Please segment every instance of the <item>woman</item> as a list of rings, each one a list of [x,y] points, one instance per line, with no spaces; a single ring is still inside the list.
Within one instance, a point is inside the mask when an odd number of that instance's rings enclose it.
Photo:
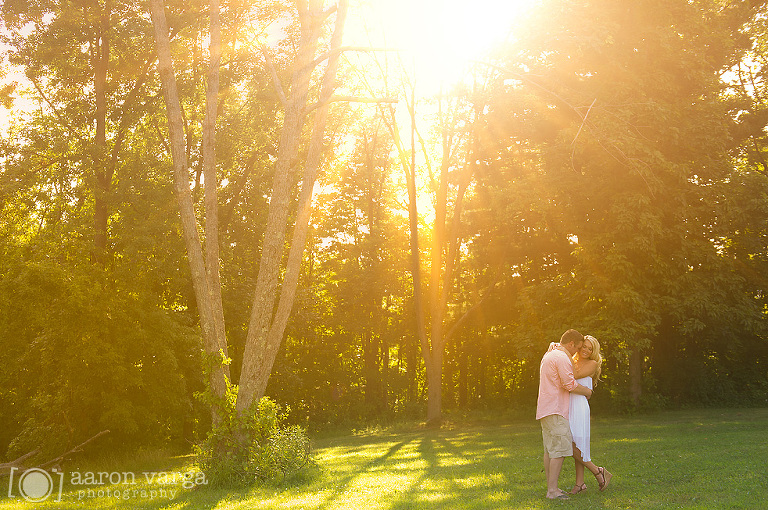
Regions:
[[[587,489],[584,479],[585,467],[595,476],[600,490],[605,490],[610,482],[612,474],[603,467],[598,467],[591,461],[590,452],[590,408],[586,396],[570,393],[570,404],[569,418],[573,441],[573,455],[575,463],[576,484],[570,493],[577,494]],[[578,383],[592,389],[597,383],[600,377],[602,360],[599,343],[593,336],[587,335],[581,349],[573,356],[574,370],[574,376]]]

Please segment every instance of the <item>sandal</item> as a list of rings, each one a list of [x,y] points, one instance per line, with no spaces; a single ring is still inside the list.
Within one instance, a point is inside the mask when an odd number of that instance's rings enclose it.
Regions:
[[[604,491],[608,486],[613,475],[603,467],[598,467],[598,474],[595,476],[598,482],[600,491]],[[597,477],[602,475],[602,481]]]
[[[583,483],[579,485],[575,485],[573,489],[571,490],[570,494],[574,495],[587,490],[587,487],[585,483]]]

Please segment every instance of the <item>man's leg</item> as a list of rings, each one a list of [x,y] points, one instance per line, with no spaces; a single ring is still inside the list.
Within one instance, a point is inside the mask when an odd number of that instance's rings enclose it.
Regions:
[[[547,498],[551,499],[560,498],[568,499],[564,492],[558,488],[559,476],[561,472],[565,457],[572,457],[572,440],[569,423],[566,419],[559,415],[553,415],[542,418],[541,420],[545,453],[543,459],[545,474],[547,481]]]
[[[559,457],[557,458],[551,458],[549,462],[549,467],[547,475],[548,489],[547,494],[547,498],[553,499],[561,496],[564,493],[558,487],[559,477],[564,461],[564,457]]]

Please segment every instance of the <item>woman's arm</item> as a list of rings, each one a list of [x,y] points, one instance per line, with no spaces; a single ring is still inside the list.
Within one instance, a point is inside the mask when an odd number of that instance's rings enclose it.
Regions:
[[[590,399],[592,395],[593,391],[587,387],[580,384],[578,384],[577,387],[570,392],[571,393],[585,396],[588,399]]]
[[[574,378],[579,379],[585,377],[590,377],[594,375],[597,369],[598,365],[595,360],[587,360],[579,364],[578,368],[574,367]]]

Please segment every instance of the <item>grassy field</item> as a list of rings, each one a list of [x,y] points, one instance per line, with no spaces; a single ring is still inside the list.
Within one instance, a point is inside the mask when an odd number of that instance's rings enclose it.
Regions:
[[[117,479],[93,486],[64,484],[59,501],[59,485],[54,475],[52,494],[43,502],[27,502],[19,495],[18,478],[11,488],[7,478],[2,480],[0,510],[21,509],[269,509],[357,510],[362,509],[536,509],[563,508],[585,509],[730,508],[759,509],[768,504],[768,409],[672,411],[637,417],[593,418],[592,460],[615,473],[609,489],[600,494],[593,478],[588,481],[589,490],[566,501],[548,502],[541,460],[540,429],[534,420],[495,421],[491,423],[450,424],[440,430],[426,430],[416,426],[318,440],[316,446],[317,467],[306,473],[305,480],[286,485],[239,492],[216,490],[201,485],[191,490],[183,487],[193,485],[194,477],[188,473],[190,459],[159,457],[112,465],[108,461],[68,469],[79,469],[84,482],[85,470],[136,473],[135,480]],[[559,486],[570,489],[573,484],[573,463],[567,460]],[[71,480],[71,472],[58,479]],[[157,473],[148,480],[144,472]]]

